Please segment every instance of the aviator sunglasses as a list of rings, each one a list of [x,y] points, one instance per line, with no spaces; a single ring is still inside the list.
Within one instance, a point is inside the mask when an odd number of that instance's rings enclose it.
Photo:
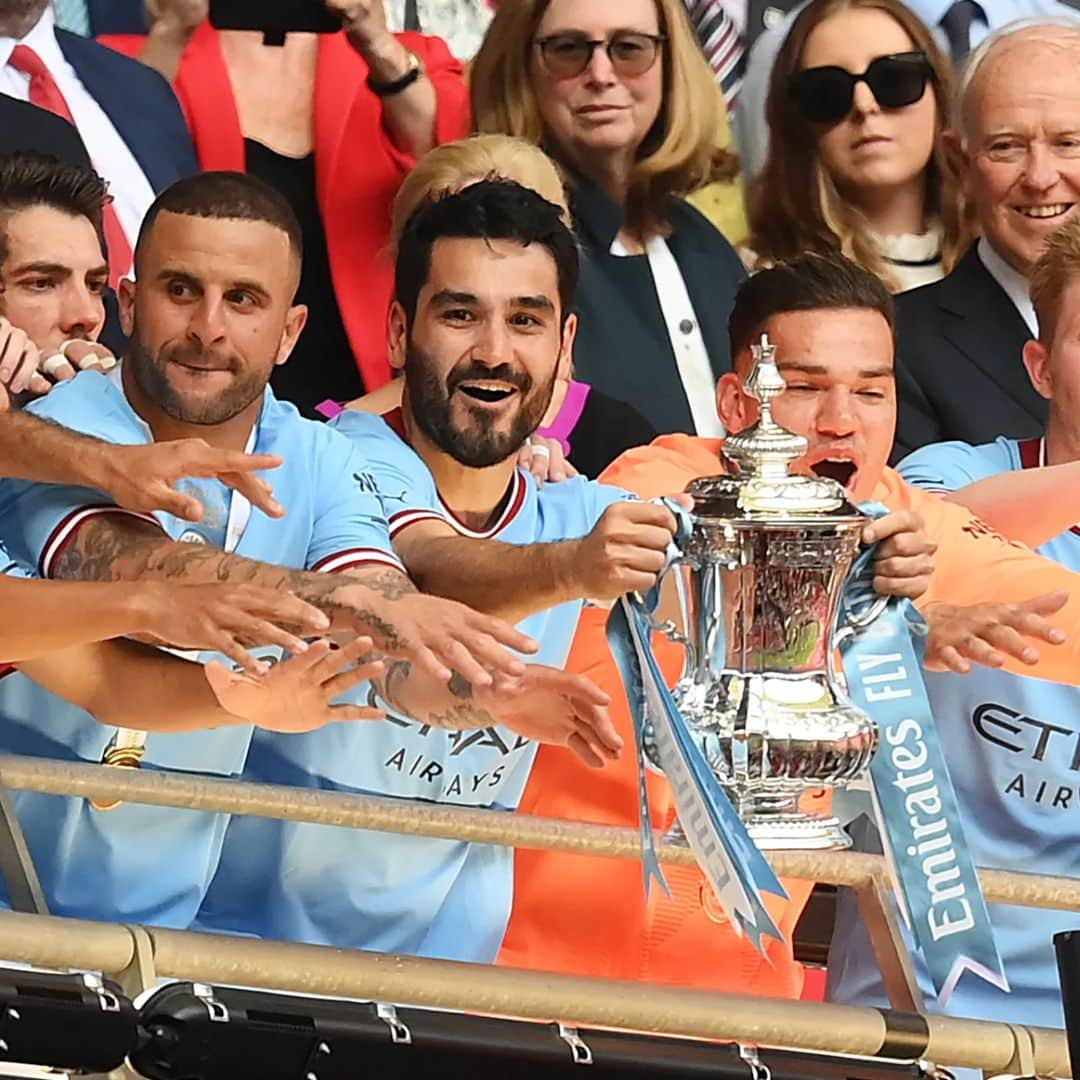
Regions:
[[[619,76],[630,77],[641,75],[652,68],[666,39],[666,35],[621,31],[606,40],[593,40],[580,33],[561,33],[534,40],[540,52],[544,68],[553,78],[571,78],[581,74],[589,67],[597,47],[604,47],[613,68]]]
[[[927,85],[933,78],[933,71],[925,54],[919,50],[876,57],[863,74],[856,75],[838,66],[825,66],[806,69],[792,75],[788,84],[789,98],[805,119],[811,123],[837,124],[852,111],[856,84],[863,82],[868,86],[879,106],[890,110],[914,104],[922,98]]]

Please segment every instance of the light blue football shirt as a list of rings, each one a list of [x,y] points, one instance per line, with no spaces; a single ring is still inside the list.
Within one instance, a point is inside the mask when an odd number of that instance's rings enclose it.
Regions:
[[[503,939],[512,900],[513,852],[510,848],[299,823],[233,818],[217,875],[204,905],[199,924],[219,931],[478,962],[493,962]],[[538,747],[503,727],[463,732],[434,729],[399,716],[385,721],[330,726],[298,737],[256,732],[243,778],[250,780],[510,811],[519,803]],[[334,420],[336,429],[349,437],[367,465],[369,486],[380,493],[393,535],[427,517],[451,522],[460,533],[519,544],[568,540],[587,535],[608,506],[631,497],[619,489],[578,478],[538,488],[529,474],[515,472],[496,522],[483,534],[468,530],[444,507],[426,465],[384,420],[349,410]],[[529,617],[518,627],[541,644],[534,662],[563,667],[583,604],[578,600]],[[235,881],[246,874],[247,892],[238,891]]]
[[[52,912],[59,915],[180,927],[191,924],[215,868],[226,825],[225,816],[127,804],[103,814],[84,800],[18,792],[13,797]],[[252,450],[284,457],[284,465],[267,475],[288,514],[278,521],[252,510],[235,547],[236,554],[296,569],[341,570],[374,562],[397,566],[380,503],[358,480],[363,466],[349,441],[320,423],[302,419],[293,406],[277,401],[267,388]],[[80,762],[99,763],[114,732],[83,711],[54,696],[17,672],[0,681],[0,751]],[[14,557],[49,578],[78,524],[96,514],[121,512],[104,496],[83,489],[6,480],[0,483],[0,534]],[[113,443],[139,444],[151,441],[150,431],[129,405],[118,379],[84,372],[31,407],[40,416]],[[149,735],[143,766],[234,777],[243,771],[253,731],[249,725],[207,731]],[[164,513],[155,519],[172,538],[180,538],[191,526]]]
[[[978,667],[969,676],[925,672],[926,684],[975,864],[984,867],[1080,878],[1080,689]],[[988,907],[1011,992],[1007,994],[966,972],[944,1011],[936,1001],[917,952],[920,982],[930,1008],[950,1015],[1061,1028],[1064,1024],[1052,937],[1056,932],[1080,927],[1080,914],[996,904]],[[899,470],[906,481],[930,490],[950,491],[1004,472],[1037,467],[1043,462],[1041,440],[1002,439],[977,447],[955,442],[926,446],[904,459]],[[829,998],[835,1001],[885,1005],[879,972],[853,897],[842,889],[829,962]],[[1073,528],[1038,548],[1039,553],[1073,570],[1080,570],[1080,529]],[[864,819],[857,824],[862,848],[881,851],[875,829]]]

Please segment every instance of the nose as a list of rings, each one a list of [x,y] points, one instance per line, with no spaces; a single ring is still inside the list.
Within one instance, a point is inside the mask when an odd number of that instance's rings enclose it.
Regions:
[[[858,115],[868,115],[880,111],[880,107],[869,86],[864,82],[855,83],[853,98],[853,112]]]
[[[60,314],[60,328],[66,338],[94,338],[104,322],[104,305],[101,296],[91,291],[84,283],[72,282],[65,293]]]
[[[188,337],[205,347],[222,341],[226,337],[225,305],[222,297],[212,295],[208,291],[192,309],[187,331]]]
[[[596,85],[609,86],[616,82],[616,74],[604,43],[595,47],[586,70],[586,74],[590,83]]]
[[[852,408],[851,394],[844,388],[838,387],[821,396],[816,421],[817,434],[836,438],[849,437],[855,433],[855,420]]]
[[[502,319],[487,319],[484,323],[478,338],[472,350],[472,360],[493,367],[507,361],[512,351],[509,331]]]
[[[1026,187],[1039,191],[1049,190],[1059,180],[1060,172],[1057,159],[1049,147],[1041,143],[1034,143],[1029,150],[1022,180]]]

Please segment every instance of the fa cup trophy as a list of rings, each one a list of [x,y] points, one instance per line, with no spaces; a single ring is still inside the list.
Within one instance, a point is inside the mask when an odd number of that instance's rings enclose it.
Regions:
[[[872,605],[856,626],[837,626],[841,593],[868,519],[847,498],[841,485],[832,479],[791,475],[790,465],[807,452],[807,440],[781,427],[772,417],[771,401],[786,388],[775,362],[775,348],[765,339],[752,350],[756,363],[745,390],[760,402],[760,422],[723,443],[729,474],[695,480],[686,490],[694,499],[691,534],[672,566],[684,626],[668,622],[660,629],[685,647],[687,663],[673,695],[693,739],[761,850],[845,848],[851,842],[835,817],[807,808],[807,793],[849,785],[866,774],[878,739],[874,721],[848,699],[835,666],[836,647],[843,636],[875,619],[884,603]],[[659,759],[646,731],[645,751],[654,765]]]

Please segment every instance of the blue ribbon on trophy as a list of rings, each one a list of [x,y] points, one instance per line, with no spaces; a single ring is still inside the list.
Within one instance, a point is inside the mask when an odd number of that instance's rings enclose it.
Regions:
[[[625,685],[634,726],[639,775],[639,807],[642,855],[647,893],[652,876],[668,891],[656,854],[648,806],[645,747],[647,739],[655,749],[660,767],[672,786],[680,825],[723,910],[739,934],[745,933],[760,952],[764,935],[781,940],[782,935],[761,899],[764,892],[787,899],[786,891],[750,835],[694,741],[659,668],[651,647],[651,635],[656,626],[653,616],[659,601],[659,586],[643,598],[628,594],[613,608],[607,624],[608,641]],[[691,526],[688,512],[676,502],[663,500],[680,524],[675,545],[689,536]],[[678,553],[676,546],[669,556],[669,563]]]
[[[965,837],[954,787],[950,778],[922,678],[925,624],[909,600],[893,597],[870,624],[841,636],[840,645],[849,694],[856,703],[873,716],[879,726],[880,741],[870,768],[875,815],[906,920],[921,951],[939,1001],[944,1006],[966,970],[1007,992],[1009,988],[974,863]],[[852,568],[841,600],[840,621],[857,625],[872,605],[881,601],[873,588],[873,548],[862,551]],[[870,517],[881,517],[887,510],[875,503],[859,507]]]

